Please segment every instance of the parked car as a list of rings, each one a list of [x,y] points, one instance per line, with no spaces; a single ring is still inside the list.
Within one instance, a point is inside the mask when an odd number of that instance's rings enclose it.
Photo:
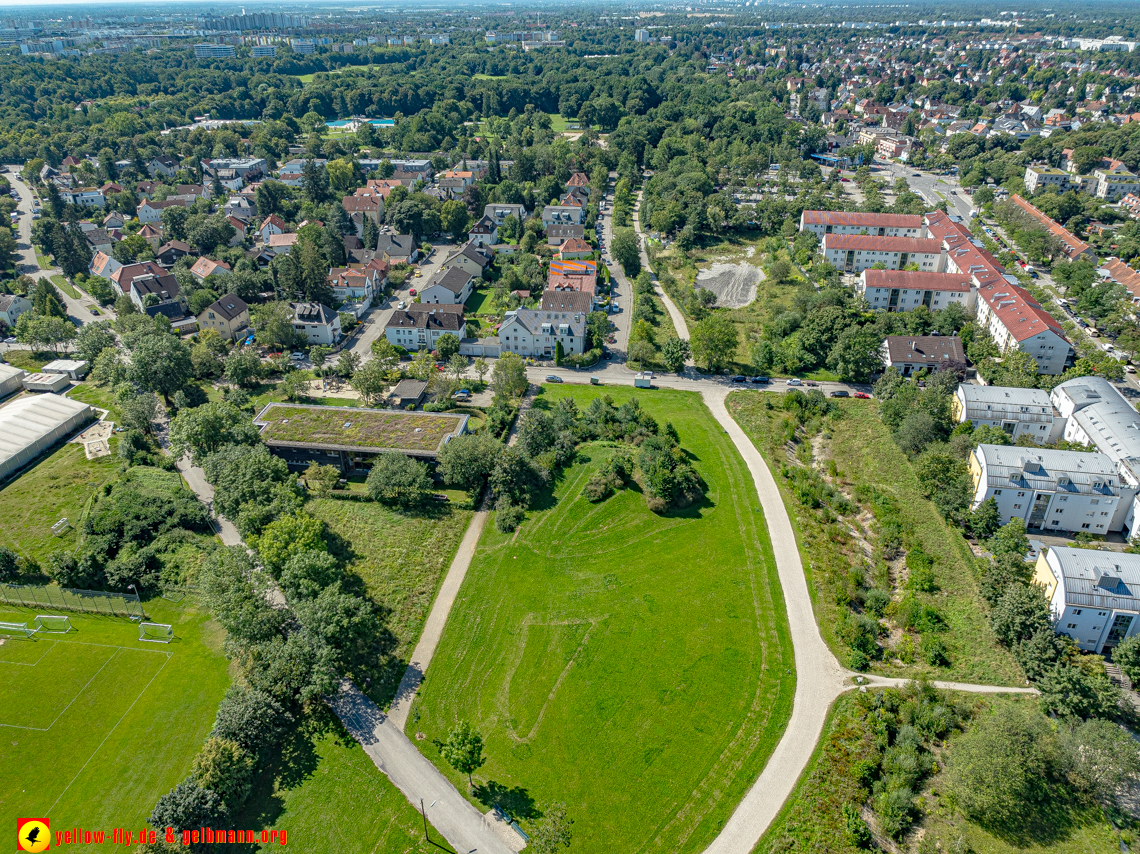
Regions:
[[[801,380],[797,378],[789,378],[785,381],[787,386],[800,386],[803,384]]]
[[[845,390],[837,390],[830,392],[830,397],[839,398],[846,398],[850,397],[850,393]]]
[[[301,361],[305,359],[305,354],[301,352],[292,352],[290,355],[290,359],[296,361]]]
[[[871,399],[871,395],[865,392],[855,392],[853,396],[859,399]]]
[[[553,383],[562,383],[563,379],[556,375],[548,375],[545,379],[546,382]]]
[[[754,377],[749,377],[747,381],[754,384],[765,384],[770,382],[769,378],[765,376],[752,376]]]
[[[406,308],[406,303],[402,300],[397,303],[397,308],[402,310]]]
[[[1136,374],[1136,368],[1131,365],[1125,365],[1124,368],[1125,372],[1132,374]]]
[[[732,383],[742,383],[746,382],[745,376],[741,375],[733,375],[728,379]]]
[[[411,288],[410,290],[409,288],[409,295],[414,297],[415,295],[416,297],[417,292],[415,288]]]
[[[14,344],[18,343],[18,338],[11,336],[4,339],[4,344]]]
[[[804,386],[813,387],[819,387],[819,382],[815,381],[808,380],[804,382]]]

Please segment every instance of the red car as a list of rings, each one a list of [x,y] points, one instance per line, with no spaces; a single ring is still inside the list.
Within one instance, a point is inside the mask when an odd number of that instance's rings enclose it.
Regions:
[[[859,399],[871,399],[871,395],[867,393],[863,392],[855,392],[853,396]]]
[[[409,294],[414,297],[417,293],[415,288],[411,288],[410,290],[409,288]]]

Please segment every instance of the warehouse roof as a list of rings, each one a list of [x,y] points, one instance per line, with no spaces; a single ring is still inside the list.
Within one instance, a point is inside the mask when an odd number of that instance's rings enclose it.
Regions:
[[[7,462],[85,411],[94,412],[89,405],[66,397],[48,393],[31,397],[20,398],[0,410],[0,469]]]

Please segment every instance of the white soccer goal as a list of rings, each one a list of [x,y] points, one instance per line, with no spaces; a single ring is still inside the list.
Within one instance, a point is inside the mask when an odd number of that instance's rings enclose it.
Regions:
[[[0,621],[0,634],[4,634],[16,636],[30,637],[34,634],[34,630],[29,628],[26,622],[19,623],[15,622],[4,622]]]
[[[150,622],[141,622],[139,625],[139,633],[138,640],[147,642],[170,643],[173,638],[173,633],[172,626],[168,624],[161,624]]]
[[[68,616],[62,615],[37,615],[33,623],[33,631],[47,633],[68,633],[73,629]]]

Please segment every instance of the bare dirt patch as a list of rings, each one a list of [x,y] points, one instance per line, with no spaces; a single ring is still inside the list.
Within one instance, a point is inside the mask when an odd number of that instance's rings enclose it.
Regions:
[[[752,302],[756,296],[758,285],[764,275],[759,268],[750,264],[730,264],[716,263],[698,273],[695,283],[696,287],[709,290],[717,295],[717,307],[741,308]]]

